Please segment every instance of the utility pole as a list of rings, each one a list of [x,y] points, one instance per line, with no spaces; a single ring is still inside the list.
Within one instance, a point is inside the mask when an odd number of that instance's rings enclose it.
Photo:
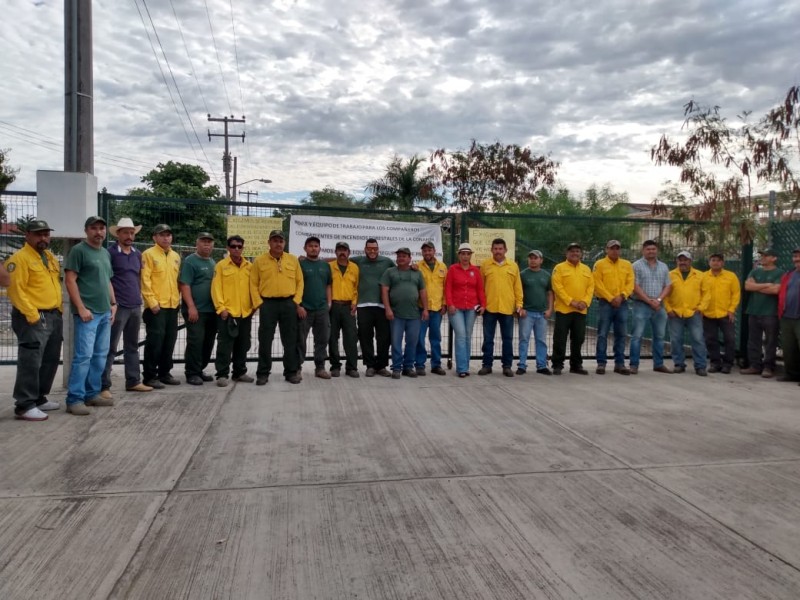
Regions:
[[[251,196],[255,196],[258,197],[258,192],[248,191],[239,191],[238,194],[241,195],[246,195],[247,197],[247,201],[248,205],[247,206],[246,215],[249,216],[250,214],[250,207],[249,205]]]
[[[229,137],[241,138],[244,143],[245,136],[245,132],[238,134],[229,134],[228,127],[228,123],[244,123],[245,119],[244,115],[241,119],[235,119],[233,116],[229,117],[215,118],[208,114],[208,122],[224,122],[224,134],[212,134],[209,129],[208,135],[210,142],[212,137],[224,137],[225,150],[223,156],[223,170],[225,174],[226,192],[226,199],[231,200],[231,185],[230,181],[231,165],[231,158],[229,150]]]

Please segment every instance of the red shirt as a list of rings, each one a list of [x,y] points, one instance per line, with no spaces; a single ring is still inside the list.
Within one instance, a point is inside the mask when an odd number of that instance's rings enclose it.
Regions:
[[[464,269],[459,263],[450,266],[446,280],[446,288],[445,292],[446,304],[460,310],[472,309],[478,305],[485,308],[486,304],[483,282],[480,270],[477,266],[471,265],[468,269]]]

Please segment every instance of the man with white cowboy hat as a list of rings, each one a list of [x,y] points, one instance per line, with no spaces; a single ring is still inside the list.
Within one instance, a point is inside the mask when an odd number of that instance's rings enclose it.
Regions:
[[[121,336],[123,340],[123,354],[126,391],[151,392],[153,388],[142,384],[138,344],[142,317],[142,299],[140,287],[140,276],[142,265],[141,252],[134,247],[135,236],[141,231],[142,225],[135,225],[130,217],[121,217],[117,224],[109,227],[110,234],[118,240],[107,247],[114,275],[111,281],[117,303],[117,313],[111,328],[111,336],[109,352],[101,384],[101,396],[108,399],[114,398],[111,392],[111,371]]]

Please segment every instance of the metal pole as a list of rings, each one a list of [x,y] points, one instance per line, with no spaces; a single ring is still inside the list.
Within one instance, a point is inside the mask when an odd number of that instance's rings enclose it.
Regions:
[[[776,199],[776,192],[772,189],[769,193],[769,207],[768,230],[768,245],[771,247],[773,244],[773,225],[775,217]]]
[[[234,156],[233,159],[233,178],[232,197],[228,200],[232,199],[233,202],[237,202],[238,198],[236,194],[237,184],[238,157]],[[230,204],[230,214],[235,215],[236,213],[236,208],[235,204]]]

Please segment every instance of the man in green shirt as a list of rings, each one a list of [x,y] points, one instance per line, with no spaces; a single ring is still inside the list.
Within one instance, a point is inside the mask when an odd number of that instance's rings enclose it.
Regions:
[[[389,362],[389,349],[391,341],[390,326],[385,314],[385,308],[381,295],[381,278],[387,269],[394,267],[394,263],[389,257],[379,255],[379,246],[376,239],[370,237],[365,244],[364,255],[349,258],[359,269],[358,297],[357,312],[358,336],[367,377],[379,376],[390,377],[391,373],[386,368]]]
[[[320,249],[320,238],[311,235],[304,243],[305,259],[300,261],[300,266],[303,273],[304,285],[302,300],[297,312],[299,321],[298,332],[299,337],[298,344],[299,362],[301,369],[307,352],[307,340],[309,333],[313,331],[314,347],[315,376],[324,379],[330,379],[331,375],[325,369],[325,362],[328,358],[327,347],[330,336],[330,315],[332,274],[328,263],[319,259]],[[346,374],[352,377],[359,377],[358,370],[349,370]]]
[[[204,373],[205,367],[209,364],[217,333],[216,313],[211,294],[211,287],[216,263],[211,256],[214,245],[214,238],[209,232],[202,232],[197,235],[195,253],[186,257],[182,264],[178,284],[182,300],[181,312],[186,325],[187,337],[185,352],[185,374],[187,383],[194,385],[202,385],[215,379],[211,375]]]
[[[381,277],[381,296],[385,310],[386,319],[391,325],[392,378],[399,379],[401,374],[414,378],[418,376],[414,366],[421,323],[420,319],[428,321],[428,299],[423,276],[419,271],[411,269],[411,251],[405,247],[397,250],[397,267],[388,268]],[[403,350],[404,336],[406,345]]]
[[[89,406],[110,406],[114,404],[114,400],[101,397],[101,381],[110,344],[110,330],[116,310],[116,303],[111,281],[113,272],[109,255],[102,245],[106,235],[106,221],[100,217],[92,216],[85,221],[86,238],[70,251],[65,262],[65,285],[71,302],[74,322],[74,351],[68,383],[67,400],[67,412],[82,416],[90,414]]]
[[[750,292],[746,313],[748,317],[748,340],[747,353],[749,366],[741,370],[742,374],[760,375],[765,378],[772,378],[775,372],[778,336],[780,328],[778,314],[778,295],[780,288],[780,281],[783,274],[776,266],[777,254],[771,247],[759,252],[761,266],[751,271],[745,282],[745,291]]]
[[[551,276],[549,272],[542,269],[543,256],[540,250],[531,250],[528,255],[528,267],[520,273],[523,291],[523,308],[520,312],[519,323],[519,361],[516,375],[526,374],[528,351],[530,338],[532,331],[535,338],[537,374],[551,375],[551,371],[547,367],[547,341],[548,321],[553,311],[554,296],[551,285]]]

